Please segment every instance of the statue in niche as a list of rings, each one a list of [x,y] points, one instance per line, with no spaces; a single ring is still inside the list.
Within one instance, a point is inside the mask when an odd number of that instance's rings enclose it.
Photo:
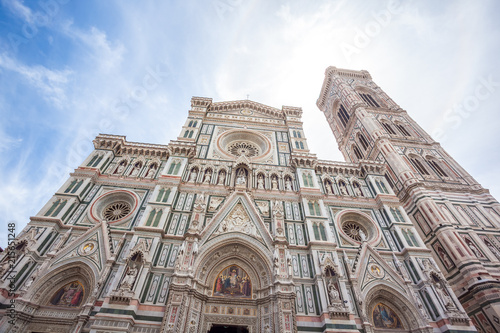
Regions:
[[[146,172],[145,178],[153,178],[156,172],[157,168],[157,167],[156,163],[152,163],[149,167],[147,173]]]
[[[257,188],[260,189],[264,189],[264,178],[261,173],[258,177],[257,184]]]
[[[465,238],[467,244],[472,251],[476,257],[481,258],[483,257],[482,253],[479,250],[470,240],[466,238],[466,240]]]
[[[195,182],[198,174],[197,173],[197,169],[195,168],[194,167],[191,171],[190,177],[189,181],[191,182]]]
[[[140,253],[135,253],[129,260],[127,266],[127,270],[125,276],[120,284],[120,285],[119,289],[126,290],[131,290],[133,287],[137,277],[140,268],[140,264],[142,260],[142,254]],[[136,247],[134,248],[137,248],[137,244]]]
[[[330,299],[330,303],[331,305],[338,304],[340,301],[340,296],[339,292],[336,287],[333,281],[331,279],[328,284],[328,294]]]
[[[246,177],[246,173],[244,169],[242,168],[240,168],[237,175],[236,185],[245,185],[247,180]]]
[[[327,195],[328,195],[332,193],[331,188],[331,183],[327,181],[326,183],[325,181],[325,190]]]
[[[136,163],[133,167],[131,173],[130,171],[130,176],[133,177],[137,176],[142,166],[140,162]]]
[[[209,169],[205,174],[204,180],[203,182],[207,184],[210,183],[212,173]]]
[[[274,176],[273,175],[271,183],[272,185],[272,189],[274,190],[278,189],[278,183],[277,178],[278,177]]]
[[[500,255],[498,251],[487,239],[483,239],[484,242],[490,251],[499,259],[500,259]]]
[[[36,278],[36,274],[35,274],[31,276],[23,286],[21,289],[23,291],[27,291],[33,283]]]
[[[453,302],[451,298],[445,290],[445,288],[441,282],[437,282],[439,283],[435,283],[435,286],[436,292],[439,297],[443,302],[447,310],[451,309],[455,307]]]
[[[339,187],[341,194],[347,196],[348,194],[346,184],[342,181],[339,182]]]
[[[356,196],[363,197],[363,193],[362,192],[359,184],[358,183],[354,183],[353,185],[354,191]]]
[[[218,184],[224,185],[226,176],[226,172],[225,171],[221,171],[219,174]]]
[[[289,177],[286,177],[285,183],[285,187],[287,191],[292,191],[292,185],[291,181]]]
[[[126,160],[125,162],[124,160],[120,162],[118,166],[115,170],[114,174],[122,174],[124,171],[126,167]]]

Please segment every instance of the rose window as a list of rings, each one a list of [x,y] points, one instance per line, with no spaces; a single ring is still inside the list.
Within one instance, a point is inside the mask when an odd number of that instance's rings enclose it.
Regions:
[[[229,153],[235,156],[243,156],[252,157],[260,155],[260,150],[258,146],[252,143],[248,142],[238,141],[240,142],[234,142],[229,145],[228,144],[227,150]]]
[[[343,232],[349,237],[354,240],[359,242],[366,238],[368,234],[367,230],[361,225],[355,222],[351,221],[346,221],[348,222],[343,223],[342,228]]]
[[[117,201],[119,202],[114,202],[105,207],[103,214],[104,218],[109,222],[117,221],[118,220],[123,218],[128,215],[131,211],[131,207],[130,204],[124,201]]]

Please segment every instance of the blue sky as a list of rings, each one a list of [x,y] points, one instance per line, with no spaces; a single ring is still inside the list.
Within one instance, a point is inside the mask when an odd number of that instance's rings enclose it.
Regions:
[[[343,160],[324,117],[315,105],[327,66],[368,70],[376,82],[427,131],[439,139],[447,151],[496,197],[500,198],[500,178],[497,174],[500,157],[497,145],[500,141],[500,69],[499,62],[500,40],[499,3],[495,1],[293,1],[227,0],[191,1],[110,1],[45,0],[36,1],[0,0],[0,186],[0,247],[6,244],[7,223],[15,220],[19,232],[91,151],[93,138],[99,133],[122,134],[130,141],[166,144],[177,137],[189,109],[191,96],[212,97],[215,101],[249,99],[276,107],[284,105],[301,106],[304,111],[304,127],[310,149],[322,159]],[[144,80],[152,74],[156,80]]]

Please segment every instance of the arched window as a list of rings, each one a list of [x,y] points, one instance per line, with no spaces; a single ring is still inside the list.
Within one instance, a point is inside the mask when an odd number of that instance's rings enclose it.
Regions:
[[[314,206],[312,201],[309,201],[308,204],[310,215],[314,215]]]
[[[299,149],[301,149],[299,147],[299,143],[297,140],[295,143],[296,148]]]
[[[376,179],[375,182],[380,193],[384,193],[387,194],[389,193],[383,181]]]
[[[307,174],[303,173],[305,174],[302,174],[303,182],[305,187],[309,187],[309,184]]]
[[[189,132],[190,131],[186,130],[183,136],[185,138],[187,138],[189,134]]]
[[[428,159],[427,161],[436,172],[439,176],[446,177],[448,177],[447,173],[443,170],[437,161],[433,159]]]
[[[349,115],[342,104],[341,103],[337,114],[344,128],[345,128],[347,124],[349,121],[350,116]]]
[[[304,145],[302,141],[300,143],[300,149],[304,149]]]
[[[315,201],[314,204],[315,215],[317,216],[321,216],[320,206],[319,206],[318,202]]]
[[[197,125],[197,121],[194,121],[193,126],[191,127],[196,127]]]
[[[307,174],[307,176],[309,184],[310,187],[314,187],[313,179],[311,174]]]
[[[297,133],[294,129],[293,133],[293,137],[297,137]]]
[[[359,141],[362,146],[365,151],[367,150],[369,146],[363,134],[359,133],[358,136]]]
[[[66,193],[70,192],[75,185],[76,185],[77,181],[78,180],[73,180],[68,187],[64,192],[65,193]]]
[[[396,128],[405,136],[409,137],[411,136],[410,134],[403,125],[399,124],[395,124]]]
[[[321,240],[319,232],[318,226],[315,222],[313,225],[313,229],[314,235],[316,240]]]
[[[380,107],[380,106],[376,101],[370,94],[360,93],[361,98],[370,106],[375,107]]]
[[[384,127],[389,134],[396,135],[396,133],[390,124],[386,123],[387,122],[382,122],[383,127]]]
[[[193,121],[190,121],[188,125],[188,127],[192,127],[193,123]]]
[[[430,175],[428,171],[422,164],[419,159],[414,157],[410,157],[410,160],[411,162],[420,173],[424,175]]]
[[[363,159],[363,156],[357,146],[353,145],[353,151],[357,159],[359,160]]]
[[[321,222],[319,225],[319,229],[321,237],[321,240],[326,241],[327,239],[326,232],[323,224]]]
[[[192,138],[194,132],[192,131],[190,131],[189,134],[189,138]]]
[[[299,131],[297,131],[297,134],[298,138],[301,138],[301,132]]]
[[[92,166],[94,162],[97,158],[99,156],[95,155],[94,155],[90,162],[86,165],[89,167]]]
[[[96,167],[101,161],[103,159],[103,155],[100,155],[93,165],[92,166],[92,167]]]

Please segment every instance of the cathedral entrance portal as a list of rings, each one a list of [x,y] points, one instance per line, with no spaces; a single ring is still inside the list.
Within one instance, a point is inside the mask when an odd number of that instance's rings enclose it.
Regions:
[[[210,333],[247,333],[249,332],[247,328],[243,326],[222,325],[213,325],[209,332]]]

